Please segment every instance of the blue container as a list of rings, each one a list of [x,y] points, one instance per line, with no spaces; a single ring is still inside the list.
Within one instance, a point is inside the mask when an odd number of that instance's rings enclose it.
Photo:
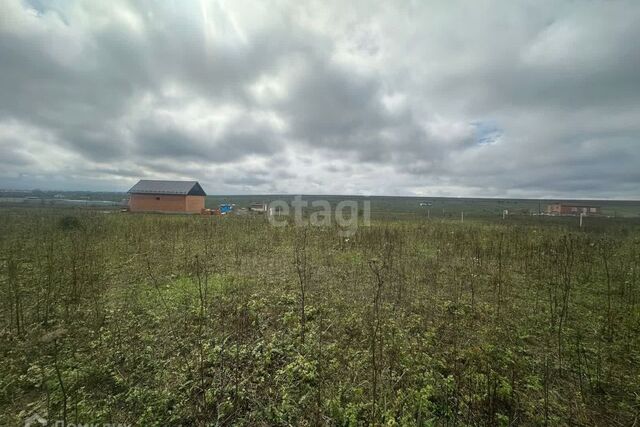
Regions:
[[[230,204],[221,204],[219,207],[220,212],[221,214],[225,214],[230,212],[233,210],[233,206]]]

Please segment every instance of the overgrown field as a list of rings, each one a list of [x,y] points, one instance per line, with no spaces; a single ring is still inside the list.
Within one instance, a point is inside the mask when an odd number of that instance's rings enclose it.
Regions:
[[[631,221],[584,231],[563,223],[525,224],[434,220],[378,221],[345,239],[333,228],[272,227],[260,217],[231,218],[89,213],[81,211],[8,209],[0,211],[0,425],[20,425],[32,412],[69,423],[117,422],[145,426],[209,425],[639,425],[640,400],[640,227]]]

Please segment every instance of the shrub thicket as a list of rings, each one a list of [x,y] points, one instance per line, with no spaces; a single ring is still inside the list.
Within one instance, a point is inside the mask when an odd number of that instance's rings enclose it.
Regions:
[[[118,422],[136,425],[364,425],[368,424],[429,425],[630,425],[637,422],[640,404],[640,236],[636,227],[617,224],[616,231],[578,232],[562,225],[466,223],[435,221],[380,221],[345,240],[333,228],[273,228],[261,219],[84,213],[71,220],[54,210],[6,211],[0,223],[0,425],[17,425],[33,411],[69,423]]]

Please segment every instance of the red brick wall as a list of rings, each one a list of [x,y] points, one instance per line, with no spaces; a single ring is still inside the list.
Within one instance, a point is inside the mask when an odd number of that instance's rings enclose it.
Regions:
[[[205,201],[205,196],[162,195],[131,194],[129,202],[129,207],[132,212],[142,212],[146,211],[157,212],[179,212],[200,213],[204,207]]]
[[[200,213],[205,206],[205,196],[186,196],[186,211],[194,213]]]
[[[130,210],[134,212],[149,211],[172,212],[186,212],[186,196],[178,195],[158,195],[136,194],[132,194],[130,198],[129,205]]]

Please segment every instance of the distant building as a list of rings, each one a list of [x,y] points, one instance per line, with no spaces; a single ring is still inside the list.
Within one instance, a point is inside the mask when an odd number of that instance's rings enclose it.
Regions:
[[[601,207],[589,204],[572,202],[571,203],[567,202],[566,203],[562,202],[563,203],[554,203],[547,206],[547,214],[552,215],[572,215],[577,216],[581,214],[586,215],[601,215]]]
[[[267,212],[268,207],[266,203],[254,203],[250,205],[249,210],[255,212],[263,213]]]
[[[199,213],[204,209],[206,193],[197,181],[174,181],[152,180],[141,180],[128,191],[130,195],[129,204],[129,209],[133,212],[157,212],[180,213]]]

